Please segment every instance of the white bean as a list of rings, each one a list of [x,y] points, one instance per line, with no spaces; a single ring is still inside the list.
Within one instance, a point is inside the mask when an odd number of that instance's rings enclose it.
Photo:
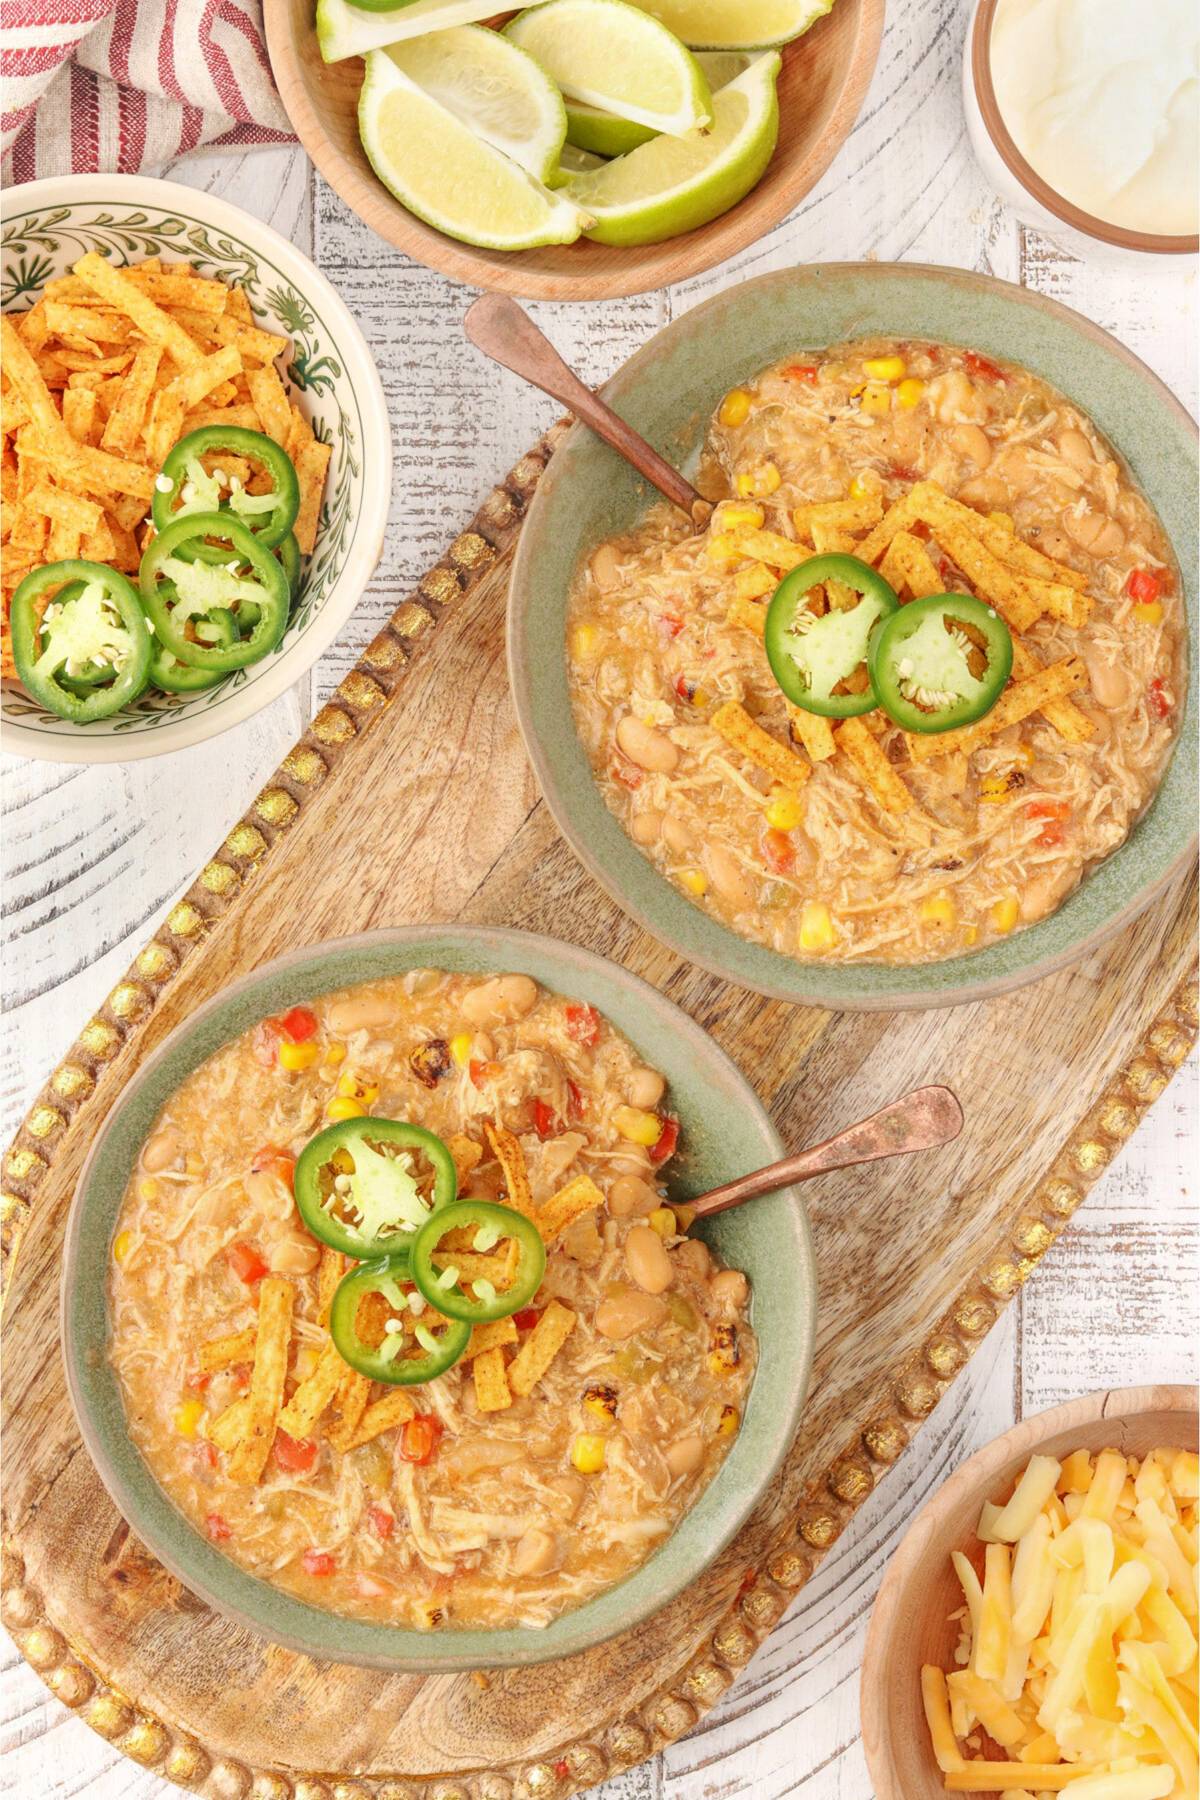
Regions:
[[[332,1003],[327,1014],[327,1025],[334,1035],[349,1035],[360,1030],[371,1030],[386,1025],[395,1017],[396,1010],[393,1004],[381,994],[367,992]]]
[[[610,1214],[615,1217],[646,1216],[661,1204],[660,1197],[651,1185],[636,1175],[622,1173],[612,1184],[608,1193],[608,1207]]]
[[[670,1253],[677,1268],[681,1268],[702,1280],[707,1278],[711,1270],[712,1259],[707,1247],[701,1239],[688,1237],[674,1247]]]
[[[1062,522],[1064,530],[1080,547],[1096,557],[1114,556],[1125,544],[1125,535],[1120,525],[1102,514],[1086,509],[1080,513],[1071,507],[1064,515]]]
[[[544,1574],[554,1567],[558,1559],[558,1539],[554,1534],[539,1528],[527,1530],[518,1541],[514,1550],[512,1567],[514,1575],[525,1576]]]
[[[1095,461],[1091,446],[1083,432],[1073,428],[1067,428],[1060,433],[1057,440],[1057,446],[1063,458],[1081,473],[1087,474],[1093,470]]]
[[[691,831],[683,822],[673,815],[667,814],[663,822],[662,833],[665,842],[672,851],[679,855],[685,855],[692,849],[695,840]]]
[[[704,1454],[704,1441],[699,1435],[691,1435],[678,1439],[667,1447],[664,1453],[666,1462],[673,1478],[678,1478],[695,1473],[702,1465]]]
[[[157,1173],[167,1168],[178,1159],[182,1148],[178,1135],[173,1129],[165,1128],[152,1136],[145,1145],[142,1156],[142,1164],[145,1171],[150,1174]]]
[[[269,1249],[267,1258],[271,1272],[281,1274],[308,1274],[316,1268],[320,1260],[320,1247],[315,1242],[289,1233]]]
[[[665,1092],[666,1082],[658,1072],[641,1066],[632,1070],[627,1087],[627,1101],[632,1107],[653,1112]]]
[[[672,1264],[661,1238],[650,1226],[639,1224],[630,1228],[625,1245],[625,1265],[631,1280],[647,1294],[657,1295],[667,1290],[672,1284],[674,1275]]]
[[[491,979],[468,991],[461,1002],[460,1009],[468,1023],[481,1026],[508,1023],[527,1015],[537,1002],[538,990],[536,982],[526,975],[503,975]]]
[[[596,1307],[595,1326],[600,1335],[611,1340],[622,1340],[651,1329],[662,1323],[668,1312],[666,1304],[661,1298],[635,1288],[618,1284],[613,1286]]]
[[[710,1283],[710,1292],[714,1302],[720,1311],[727,1314],[736,1314],[744,1306],[749,1292],[749,1285],[746,1277],[740,1270],[724,1269],[715,1274]]]
[[[703,861],[713,886],[719,895],[736,910],[746,910],[752,903],[752,898],[740,865],[731,852],[721,846],[713,845],[706,850]]]
[[[663,814],[655,810],[647,810],[635,814],[631,820],[630,831],[634,841],[643,846],[647,846],[657,841],[661,833],[663,822]]]
[[[976,469],[981,471],[987,468],[992,459],[993,452],[991,443],[983,429],[978,424],[962,424],[954,428],[950,435],[953,443],[958,452],[975,465]]]
[[[1129,679],[1126,671],[1096,649],[1090,649],[1084,654],[1092,693],[1098,703],[1107,709],[1118,709],[1126,703],[1129,693]]]
[[[618,724],[616,730],[616,742],[623,754],[639,767],[649,772],[670,773],[677,767],[680,753],[676,745],[664,734],[649,726],[632,714],[627,714]]]
[[[615,549],[610,543],[601,545],[592,555],[589,567],[594,584],[603,595],[611,591],[620,583],[619,560]]]

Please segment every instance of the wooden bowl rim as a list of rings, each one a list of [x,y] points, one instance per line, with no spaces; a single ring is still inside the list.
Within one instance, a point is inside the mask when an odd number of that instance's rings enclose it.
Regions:
[[[536,260],[542,251],[485,252],[450,238],[407,212],[375,176],[367,176],[330,141],[312,101],[292,29],[290,0],[263,0],[265,37],[272,70],[282,105],[300,142],[321,176],[363,223],[411,259],[461,283],[525,298],[588,301],[629,297],[673,285],[716,266],[759,240],[794,209],[826,172],[857,121],[877,64],[887,0],[858,0],[845,77],[833,100],[831,127],[768,195],[759,188],[710,224],[673,239],[636,248],[637,261],[620,263],[619,272],[603,274],[604,261],[589,254],[578,275],[538,271]],[[587,252],[606,253],[606,246],[587,244]],[[383,205],[380,224],[367,216]]]
[[[883,1760],[890,1741],[887,1702],[892,1683],[882,1665],[893,1603],[902,1595],[928,1539],[959,1499],[983,1489],[1012,1458],[1015,1440],[1037,1430],[1020,1454],[1034,1455],[1038,1445],[1064,1432],[1112,1419],[1115,1424],[1155,1412],[1197,1415],[1197,1389],[1183,1384],[1150,1384],[1123,1389],[1104,1389],[1024,1418],[974,1453],[943,1482],[914,1517],[890,1559],[871,1612],[860,1675],[860,1711],[864,1752],[877,1800],[919,1800],[918,1796],[904,1794],[893,1782],[891,1770]]]

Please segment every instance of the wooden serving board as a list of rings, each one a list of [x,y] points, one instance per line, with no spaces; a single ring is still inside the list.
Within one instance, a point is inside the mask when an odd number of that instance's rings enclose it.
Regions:
[[[835,1014],[763,1000],[686,966],[627,921],[572,860],[537,797],[506,692],[502,622],[508,555],[557,433],[553,431],[516,468],[376,638],[48,1080],[6,1156],[3,1238],[6,1297],[3,1618],[29,1661],[61,1699],[137,1762],[218,1800],[561,1800],[682,1736],[734,1680],[859,1505],[892,1464],[1182,1061],[1196,1033],[1195,882],[1181,880],[1105,951],[1029,990],[935,1014]],[[792,1145],[816,1140],[920,1081],[950,1081],[963,1101],[968,1126],[929,1187],[907,1162],[834,1178],[808,1188],[821,1279],[818,1339],[809,1410],[788,1462],[750,1523],[701,1580],[645,1627],[589,1653],[543,1668],[421,1678],[311,1661],[231,1626],[179,1586],[127,1531],[83,1452],[65,1389],[57,1336],[59,1251],[73,1186],[95,1127],[146,1054],[199,1002],[264,959],[301,944],[374,926],[451,918],[514,925],[567,937],[623,961],[679,1002],[739,1061]]]

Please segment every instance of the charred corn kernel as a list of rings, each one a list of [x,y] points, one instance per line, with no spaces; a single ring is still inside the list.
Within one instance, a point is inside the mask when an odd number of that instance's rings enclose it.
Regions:
[[[886,415],[891,409],[891,390],[886,384],[877,382],[868,382],[862,390],[860,401],[860,408],[863,413],[875,416]]]
[[[1161,622],[1164,616],[1164,609],[1162,603],[1158,601],[1137,603],[1133,609],[1134,616],[1140,622],[1147,625],[1155,625]]]
[[[336,1041],[330,1043],[326,1048],[322,1060],[324,1066],[331,1068],[339,1066],[346,1058],[347,1050],[345,1045]]]
[[[745,498],[766,496],[776,491],[781,484],[781,475],[774,462],[768,461],[751,470],[742,471],[735,477],[735,484],[738,494]]]
[[[649,1147],[657,1143],[663,1131],[662,1122],[655,1113],[627,1106],[620,1106],[614,1110],[613,1122],[619,1134],[628,1141]]]
[[[445,1620],[445,1609],[441,1602],[431,1597],[414,1602],[412,1615],[415,1628],[419,1630],[433,1630]]]
[[[822,951],[833,947],[836,937],[828,907],[824,903],[808,901],[802,908],[800,930],[800,947],[807,951]]]
[[[284,1042],[280,1044],[278,1052],[279,1063],[286,1071],[299,1072],[314,1066],[320,1053],[318,1047],[310,1041],[300,1043]]]
[[[197,1399],[189,1399],[175,1408],[172,1416],[174,1428],[178,1435],[189,1439],[195,1437],[205,1411],[204,1403]]]
[[[596,1384],[585,1389],[582,1403],[585,1409],[604,1422],[610,1423],[616,1420],[618,1401],[616,1388],[608,1385]]]
[[[907,365],[902,358],[896,355],[866,359],[863,363],[863,372],[873,381],[892,383],[899,382],[906,374]]]
[[[646,1222],[660,1237],[665,1238],[676,1235],[677,1224],[674,1212],[670,1207],[662,1206],[652,1211],[648,1216]]]
[[[459,1067],[466,1066],[470,1060],[472,1045],[472,1035],[468,1032],[459,1032],[454,1035],[450,1041],[450,1052],[453,1060]]]
[[[953,925],[956,919],[956,910],[953,900],[949,895],[943,893],[928,897],[920,903],[919,916],[922,922],[940,928],[946,928]]]
[[[357,1100],[347,1097],[336,1097],[330,1101],[326,1108],[326,1117],[334,1123],[366,1115],[367,1108]]]
[[[803,811],[797,796],[782,789],[775,792],[766,809],[765,815],[767,824],[773,829],[788,832],[796,829],[802,823]]]
[[[719,1374],[728,1373],[737,1367],[740,1361],[740,1349],[736,1327],[730,1323],[721,1323],[714,1326],[711,1348],[707,1359],[710,1370]]]
[[[689,699],[689,704],[694,707],[699,708],[706,706],[710,703],[712,697],[709,691],[701,685],[697,685],[691,692]]]
[[[114,1240],[112,1253],[115,1261],[121,1263],[125,1261],[133,1248],[134,1240],[134,1234],[127,1230],[119,1233]]]
[[[1009,895],[993,904],[990,916],[993,929],[999,933],[1009,933],[1015,926],[1019,916],[1019,903],[1016,897]]]
[[[1016,785],[1011,781],[1011,772],[986,776],[980,782],[979,799],[982,804],[997,804],[1006,801],[1011,797]]]
[[[707,892],[709,884],[707,878],[701,870],[694,868],[686,868],[679,872],[679,880],[686,890],[697,897],[701,897]]]
[[[576,1436],[571,1451],[571,1463],[580,1473],[587,1474],[597,1473],[605,1467],[606,1453],[605,1439],[597,1434],[583,1433]]]
[[[740,529],[759,529],[764,525],[765,517],[763,508],[756,504],[727,503],[718,508],[717,528],[722,532]]]
[[[339,1096],[357,1100],[368,1106],[372,1104],[379,1098],[379,1086],[352,1072],[346,1072],[338,1080],[336,1091]]]
[[[721,424],[727,427],[736,427],[744,423],[751,409],[751,396],[744,389],[734,388],[727,393],[722,402],[719,411],[719,419]]]
[[[908,378],[899,382],[895,390],[895,401],[902,410],[912,410],[920,403],[925,389],[925,383],[917,378]]]
[[[735,535],[731,532],[717,531],[708,537],[705,547],[705,554],[710,560],[719,561],[739,560],[744,554]]]
[[[590,624],[582,624],[574,628],[571,637],[572,654],[580,660],[588,660],[596,654],[600,641],[600,632],[597,626]]]
[[[196,1178],[204,1173],[204,1164],[202,1158],[193,1152],[185,1157],[185,1172],[189,1177]]]
[[[729,1404],[722,1405],[718,1421],[717,1432],[718,1436],[730,1436],[737,1432],[740,1422],[740,1415],[737,1408]]]
[[[147,1178],[138,1183],[138,1195],[141,1200],[148,1201],[155,1199],[159,1192],[159,1185],[155,1180]]]

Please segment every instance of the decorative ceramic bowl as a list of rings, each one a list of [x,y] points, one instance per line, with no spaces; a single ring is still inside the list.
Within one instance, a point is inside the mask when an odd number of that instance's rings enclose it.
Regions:
[[[1099,866],[1051,917],[977,953],[918,965],[830,964],[792,959],[738,935],[695,905],[651,865],[604,803],[572,720],[564,641],[568,592],[580,560],[602,540],[633,525],[655,497],[623,460],[577,423],[558,448],[538,488],[520,537],[511,578],[508,633],[510,678],[526,745],[551,812],[580,859],[623,908],[677,953],[730,981],[786,1000],[843,1009],[899,1009],[947,1005],[1002,993],[1075,961],[1133,918],[1194,855],[1197,696],[1191,685],[1176,750],[1155,798],[1125,843]],[[838,264],[768,274],[717,296],[676,319],[629,360],[603,391],[612,406],[679,468],[693,468],[707,423],[725,391],[787,355],[871,334],[957,343],[1024,364],[1077,401],[1119,450],[1164,523],[1178,558],[1194,643],[1197,610],[1196,435],[1194,422],[1153,373],[1107,333],[1068,308],[1028,291],[976,274],[917,265]]]
[[[138,1072],[101,1129],[80,1179],[67,1229],[62,1282],[62,1337],[69,1389],[84,1439],[105,1485],[130,1525],[167,1567],[218,1611],[298,1651],[379,1667],[428,1671],[537,1663],[576,1653],[639,1624],[689,1584],[735,1535],[771,1481],[798,1428],[812,1362],[816,1299],[815,1267],[806,1214],[794,1189],[771,1195],[707,1221],[697,1230],[728,1263],[745,1271],[753,1287],[751,1321],[760,1341],[759,1363],[738,1437],[711,1485],[658,1551],[626,1580],[542,1629],[414,1631],[363,1622],[320,1610],[258,1580],[218,1551],[184,1519],[161,1489],[129,1437],[118,1383],[107,1358],[108,1320],[105,1281],[114,1222],[141,1144],[161,1106],[194,1068],[257,1019],[334,988],[419,967],[530,974],[549,988],[592,1002],[666,1076],[682,1128],[682,1148],[671,1186],[681,1199],[777,1159],[784,1149],[764,1109],[732,1062],[691,1019],[639,979],[598,956],[540,936],[448,924],[380,931],[310,947],[265,965],[212,999],[171,1035]]]
[[[1153,1386],[1101,1392],[1028,1418],[972,1456],[918,1513],[891,1559],[873,1609],[861,1672],[861,1709],[864,1746],[876,1800],[944,1800],[944,1780],[932,1755],[920,1694],[920,1667],[927,1662],[950,1669],[960,1626],[950,1616],[962,1607],[962,1595],[950,1563],[950,1551],[971,1548],[983,1501],[1005,1498],[1015,1477],[1036,1452],[1060,1457],[1080,1447],[1094,1453],[1111,1446],[1136,1457],[1162,1446],[1197,1448],[1197,1399],[1194,1387]]]
[[[781,117],[779,141],[764,177],[742,202],[706,226],[658,244],[616,249],[586,241],[508,253],[471,247],[436,231],[402,206],[375,176],[358,135],[357,110],[364,65],[357,57],[326,65],[316,42],[313,0],[264,0],[266,35],[274,76],[292,126],[323,177],[365,224],[414,260],[466,284],[527,297],[586,301],[631,295],[667,286],[714,266],[753,243],[787,216],[822,177],[854,125],[875,69],[883,29],[884,0],[836,0],[833,10],[784,51],[778,87]]]
[[[61,761],[114,762],[151,756],[203,741],[248,718],[290,687],[310,668],[345,624],[379,560],[390,494],[390,435],[381,379],[356,323],[329,283],[299,251],[276,232],[226,202],[175,183],[138,177],[84,174],[12,187],[3,197],[0,249],[0,300],[6,312],[28,308],[47,280],[66,274],[81,256],[94,249],[119,266],[154,257],[192,264],[204,276],[235,282],[245,290],[257,325],[291,339],[294,354],[284,373],[292,395],[319,437],[333,445],[315,550],[307,566],[286,633],[276,651],[212,689],[188,696],[147,692],[137,703],[110,718],[80,727],[44,711],[15,684],[6,685],[0,705],[0,741],[6,751]]]

